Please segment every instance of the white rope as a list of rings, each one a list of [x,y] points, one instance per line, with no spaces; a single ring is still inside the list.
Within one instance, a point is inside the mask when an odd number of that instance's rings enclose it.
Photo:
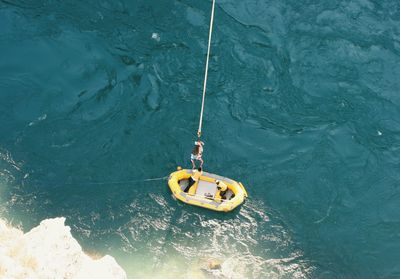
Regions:
[[[138,183],[155,181],[166,180],[168,179],[168,176],[163,176],[165,177],[161,177],[142,179],[133,179],[129,180],[113,181],[89,181],[91,180],[85,181],[66,182],[46,181],[34,181],[35,184],[40,183],[44,184],[44,183],[48,184],[67,185],[108,185],[123,184],[127,184]]]
[[[215,0],[213,0],[212,4],[212,8],[211,15],[209,32],[208,45],[207,56],[206,61],[205,72],[203,88],[202,102],[200,115],[199,126],[197,134],[199,138],[201,137],[202,121],[204,109],[204,105],[206,90],[207,81],[208,73],[209,56],[210,54],[211,41],[213,26],[214,11],[215,5]]]
[[[80,184],[94,185],[98,185],[117,184],[126,184],[135,183],[146,182],[163,180],[167,180],[168,176],[166,176],[164,177],[151,178],[143,179],[128,180],[122,181],[98,181],[100,182],[94,181],[84,181],[72,182],[64,183],[64,185],[70,185],[77,184],[82,185]]]

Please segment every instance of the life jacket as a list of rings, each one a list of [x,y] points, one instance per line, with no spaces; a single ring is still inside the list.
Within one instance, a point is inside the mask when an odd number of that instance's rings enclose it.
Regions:
[[[218,185],[217,186],[221,192],[225,192],[226,191],[228,187],[227,186],[224,182],[220,181]]]
[[[217,186],[217,190],[218,189],[215,195],[215,198],[218,200],[222,200],[222,196],[225,196],[226,192],[227,192],[228,188],[226,184],[223,182],[221,180]]]

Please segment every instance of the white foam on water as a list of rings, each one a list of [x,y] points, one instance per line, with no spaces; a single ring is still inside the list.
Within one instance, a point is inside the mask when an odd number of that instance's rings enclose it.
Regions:
[[[156,41],[159,42],[160,40],[160,35],[157,33],[152,33],[152,34],[151,38]]]

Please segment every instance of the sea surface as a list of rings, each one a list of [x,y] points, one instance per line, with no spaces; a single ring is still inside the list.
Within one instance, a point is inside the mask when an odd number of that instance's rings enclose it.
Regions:
[[[65,216],[74,236],[88,253],[98,255],[111,254],[127,272],[129,278],[228,278],[236,279],[301,278],[400,278],[400,0],[303,0],[217,0],[203,128],[205,170],[241,181],[246,187],[250,196],[243,206],[228,214],[221,214],[181,203],[173,199],[167,185],[166,177],[179,166],[190,167],[189,155],[196,136],[199,117],[211,4],[210,0],[108,0],[62,1],[0,0],[0,216],[27,231],[46,218]],[[206,266],[211,259],[222,262],[222,270],[209,270]]]

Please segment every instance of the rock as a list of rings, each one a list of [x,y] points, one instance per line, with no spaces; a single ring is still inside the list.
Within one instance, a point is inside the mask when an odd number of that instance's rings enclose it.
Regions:
[[[96,260],[92,259],[83,252],[79,244],[72,236],[70,232],[70,227],[64,225],[65,218],[55,218],[42,221],[39,226],[34,228],[26,234],[19,230],[8,226],[3,220],[0,220],[0,278],[8,278],[12,279],[22,278],[77,279],[92,278],[105,279],[127,279],[125,271],[116,263],[115,259],[108,255]]]

